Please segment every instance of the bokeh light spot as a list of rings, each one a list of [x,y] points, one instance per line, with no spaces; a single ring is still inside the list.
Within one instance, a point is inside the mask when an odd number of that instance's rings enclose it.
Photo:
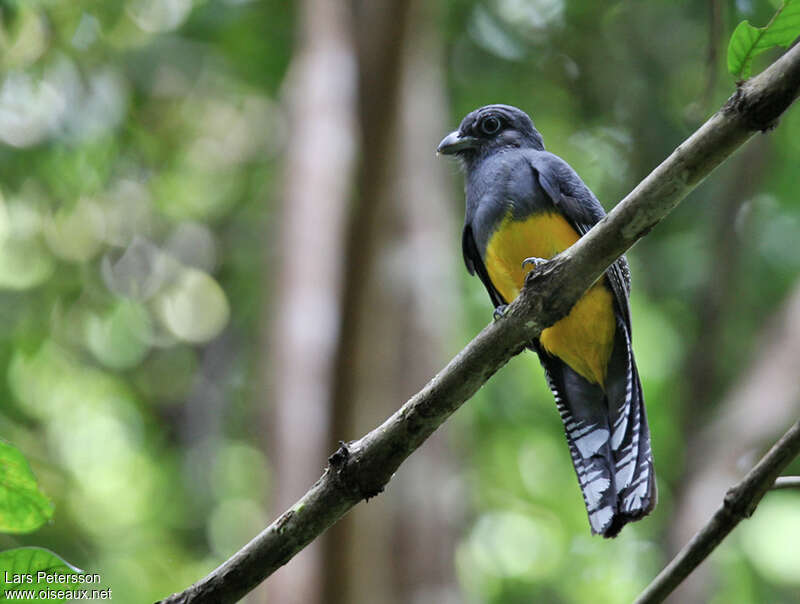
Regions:
[[[156,302],[160,317],[164,324],[177,338],[194,343],[206,342],[217,336],[225,326],[229,317],[229,306],[224,291],[214,279],[202,271],[186,267],[179,275],[176,280],[159,293]]]

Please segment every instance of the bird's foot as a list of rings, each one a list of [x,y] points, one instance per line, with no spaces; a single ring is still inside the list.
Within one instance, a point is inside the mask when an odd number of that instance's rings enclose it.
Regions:
[[[548,262],[548,259],[536,257],[530,257],[523,260],[522,265],[523,269],[530,265],[532,267],[531,270],[535,270],[537,268]]]
[[[507,303],[502,305],[498,306],[494,309],[493,314],[493,320],[496,321],[503,317],[508,308]]]

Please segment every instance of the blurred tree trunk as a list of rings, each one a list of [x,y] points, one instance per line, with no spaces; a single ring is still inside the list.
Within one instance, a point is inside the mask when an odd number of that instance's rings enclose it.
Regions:
[[[430,13],[430,5],[414,11],[411,34],[407,42],[408,61],[404,74],[400,120],[400,154],[394,175],[392,200],[400,215],[400,228],[405,241],[393,254],[388,269],[399,264],[398,279],[380,283],[395,295],[397,312],[405,314],[398,341],[401,345],[400,370],[397,374],[399,400],[403,400],[429,380],[453,354],[448,345],[461,322],[458,283],[463,270],[460,253],[460,216],[464,209],[448,207],[452,197],[448,171],[455,168],[452,163],[435,159],[434,150],[448,128],[444,86],[446,80],[440,42]],[[439,604],[461,602],[454,574],[454,552],[463,519],[459,467],[448,448],[446,430],[433,437],[397,478],[396,522],[393,548],[395,588],[399,602],[435,602]],[[375,275],[379,280],[386,269]]]
[[[687,354],[684,373],[687,377],[687,404],[683,408],[683,427],[686,434],[695,434],[698,426],[706,424],[701,419],[711,413],[715,403],[720,401],[720,391],[727,378],[724,373],[720,355],[713,353],[725,347],[725,333],[731,315],[735,314],[737,293],[745,280],[741,270],[742,260],[748,254],[755,253],[741,233],[741,208],[759,189],[770,158],[770,147],[767,139],[763,137],[754,139],[727,169],[730,175],[725,181],[726,185],[715,195],[716,199],[710,211],[714,213],[709,240],[712,252],[705,282],[697,297],[695,305],[702,328]]]
[[[288,136],[279,232],[275,234],[275,244],[269,241],[264,280],[274,289],[266,298],[273,302],[263,310],[270,326],[262,347],[263,374],[267,381],[264,408],[270,404],[268,447],[273,465],[272,506],[276,515],[290,506],[320,474],[330,450],[328,446],[334,355],[338,335],[344,234],[349,197],[351,193],[355,143],[356,65],[348,12],[344,4],[327,0],[304,0],[299,7],[298,49],[290,67],[284,89]],[[270,601],[282,604],[315,604],[329,601],[322,595],[323,544],[313,544],[265,583]]]
[[[459,238],[452,211],[447,207],[448,187],[443,164],[435,162],[434,151],[445,125],[441,50],[430,14],[433,6],[418,2],[368,2],[354,4],[361,72],[361,113],[363,157],[358,198],[350,226],[346,286],[338,355],[332,441],[351,439],[375,426],[427,381],[446,359],[449,327],[457,324],[456,280]],[[439,602],[458,601],[453,573],[454,517],[443,500],[457,479],[442,433],[415,456],[392,483],[393,497],[380,497],[361,506],[330,530],[326,599],[332,604]]]

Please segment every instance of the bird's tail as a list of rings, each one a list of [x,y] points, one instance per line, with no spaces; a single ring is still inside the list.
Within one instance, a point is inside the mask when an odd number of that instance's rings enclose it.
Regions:
[[[605,389],[586,380],[558,358],[540,352],[541,358],[563,422],[571,455],[586,505],[592,532],[607,537],[615,537],[625,524],[642,518],[654,508],[657,498],[649,432],[641,385],[633,356],[628,329],[623,320],[618,320],[614,346],[607,371]]]

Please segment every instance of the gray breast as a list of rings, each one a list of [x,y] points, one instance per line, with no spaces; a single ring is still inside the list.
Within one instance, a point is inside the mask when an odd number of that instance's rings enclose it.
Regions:
[[[510,210],[516,219],[523,219],[536,212],[554,209],[553,204],[540,185],[525,155],[517,148],[494,153],[473,167],[467,182],[467,223],[471,226],[477,247],[483,257],[490,237]]]

